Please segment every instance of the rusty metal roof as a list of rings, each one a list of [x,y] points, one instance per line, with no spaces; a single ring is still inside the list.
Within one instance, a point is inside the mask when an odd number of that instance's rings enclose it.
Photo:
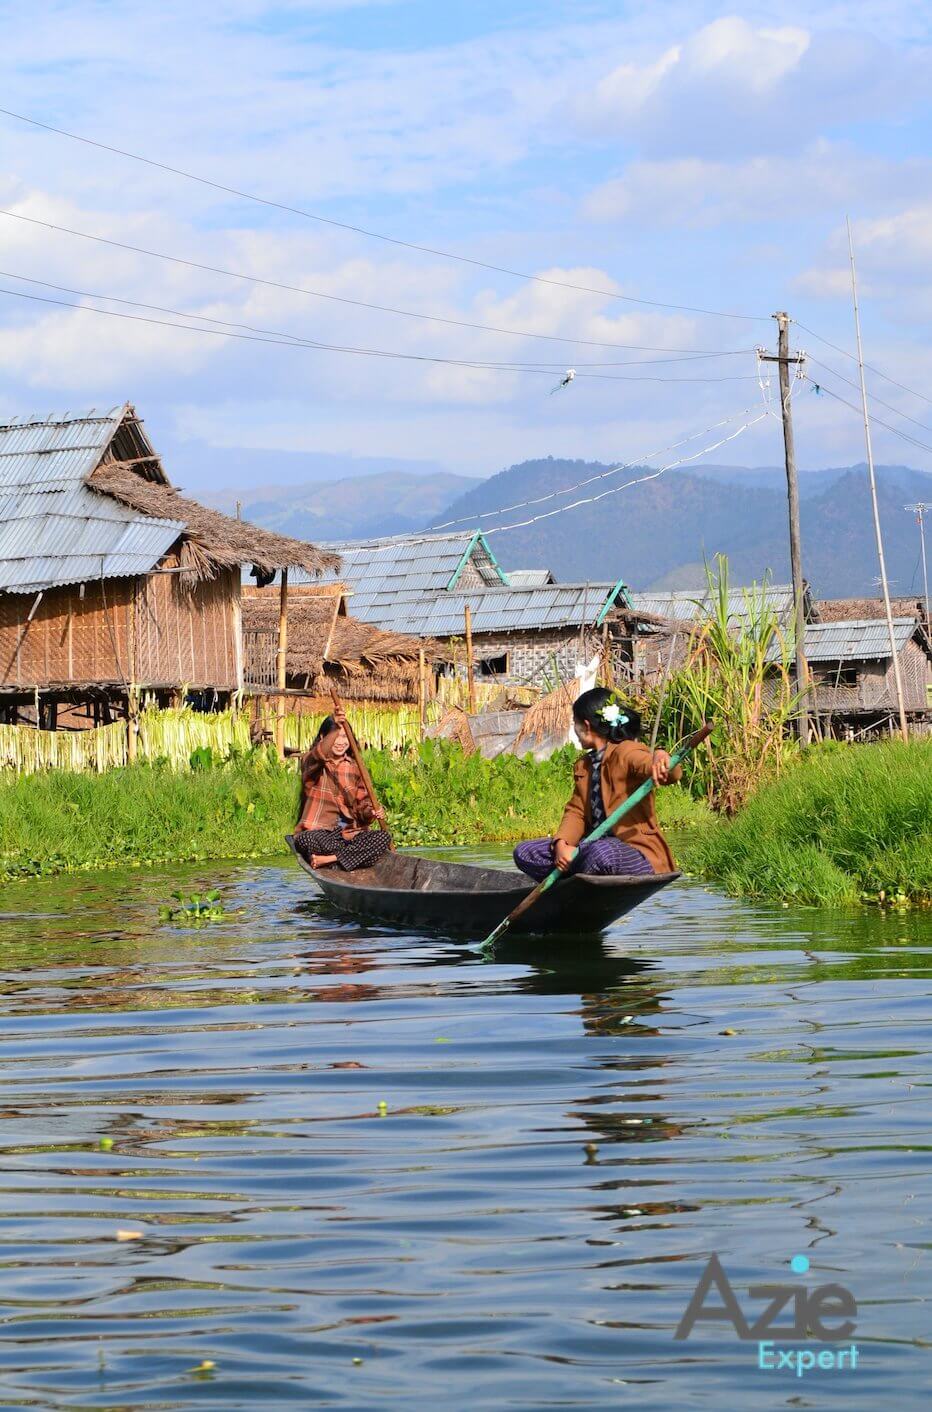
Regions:
[[[805,654],[808,662],[872,660],[891,658],[890,634],[886,620],[863,619],[807,625],[805,636]],[[919,628],[916,618],[894,618],[893,623],[896,652],[900,653]]]
[[[85,479],[99,462],[124,417],[127,407],[119,406],[108,410],[21,417],[0,424],[0,590],[15,593],[33,592],[57,585],[150,572],[186,527],[182,522],[145,516],[85,485]]]

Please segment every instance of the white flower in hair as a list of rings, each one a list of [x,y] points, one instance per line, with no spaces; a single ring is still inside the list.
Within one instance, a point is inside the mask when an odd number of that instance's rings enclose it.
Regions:
[[[610,702],[604,706],[600,714],[603,720],[610,726],[614,726],[618,723],[621,713],[619,706],[615,702]]]

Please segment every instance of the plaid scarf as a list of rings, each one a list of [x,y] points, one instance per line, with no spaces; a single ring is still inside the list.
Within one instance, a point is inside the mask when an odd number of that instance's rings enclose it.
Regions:
[[[317,829],[341,826],[368,827],[373,818],[371,802],[357,766],[350,754],[322,761],[315,759],[313,750],[306,759],[302,769],[306,801],[300,825],[304,829]]]

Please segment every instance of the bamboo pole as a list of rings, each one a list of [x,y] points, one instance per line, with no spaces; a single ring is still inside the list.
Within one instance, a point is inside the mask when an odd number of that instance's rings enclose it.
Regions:
[[[468,704],[470,716],[476,714],[475,680],[471,614],[471,606],[467,603],[464,607],[464,617],[467,663]]]
[[[426,671],[425,652],[422,644],[419,648],[418,661],[418,706],[421,738],[423,739],[426,723]]]
[[[283,568],[281,572],[277,655],[277,684],[278,690],[275,738],[278,755],[282,761],[285,757],[285,733],[287,638],[288,616],[288,568]]]
[[[909,739],[900,662],[896,644],[879,512],[862,348],[854,252],[850,218],[846,218],[848,238],[856,337],[866,449],[875,536],[878,555],[886,618],[890,643],[901,733],[905,742]]]
[[[137,759],[138,729],[138,693],[136,680],[136,602],[138,587],[138,578],[133,578],[130,582],[130,591],[128,615],[128,642],[127,646],[129,671],[129,680],[127,692],[127,762],[132,765]]]

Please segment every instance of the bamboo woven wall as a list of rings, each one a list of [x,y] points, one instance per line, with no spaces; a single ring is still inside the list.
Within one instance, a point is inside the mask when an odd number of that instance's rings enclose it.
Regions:
[[[156,573],[140,581],[136,605],[136,680],[141,686],[160,687],[188,686],[229,690],[237,689],[237,627],[235,607],[239,592],[239,574],[225,569],[216,578],[199,583],[189,593],[176,573]],[[163,567],[174,567],[168,559]]]
[[[29,615],[36,598],[33,594],[0,594],[0,689],[27,689],[99,683],[122,684],[129,680],[129,634],[131,579],[115,579],[85,583],[83,597],[79,585],[46,590],[30,622]]]

